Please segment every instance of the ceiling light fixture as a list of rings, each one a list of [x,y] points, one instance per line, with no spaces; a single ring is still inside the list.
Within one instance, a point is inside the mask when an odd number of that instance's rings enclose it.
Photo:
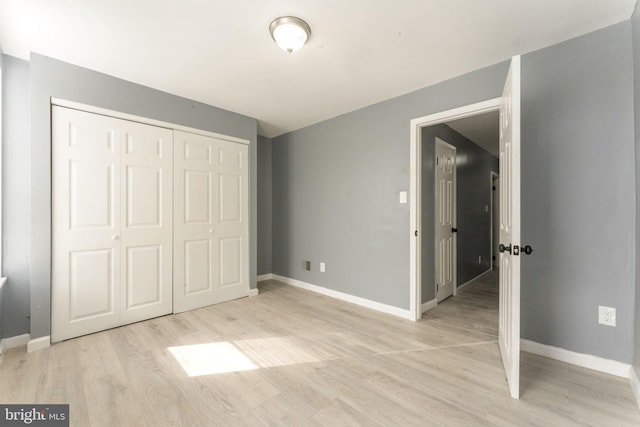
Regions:
[[[294,52],[303,47],[311,35],[311,30],[308,24],[302,19],[292,16],[283,16],[277,18],[270,23],[269,30],[273,39],[280,48],[290,53]]]

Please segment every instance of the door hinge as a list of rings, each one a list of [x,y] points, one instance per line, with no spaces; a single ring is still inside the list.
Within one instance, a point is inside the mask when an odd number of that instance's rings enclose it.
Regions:
[[[418,235],[418,230],[415,230],[414,234],[416,238]]]
[[[439,284],[436,284],[436,292],[440,291],[439,290]]]

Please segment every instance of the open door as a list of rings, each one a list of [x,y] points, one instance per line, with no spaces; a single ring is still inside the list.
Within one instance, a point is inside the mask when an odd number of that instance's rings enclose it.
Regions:
[[[520,190],[520,56],[513,56],[503,92],[500,110],[500,140],[499,144],[500,166],[500,212],[499,281],[499,344],[511,398],[519,398],[520,330]]]

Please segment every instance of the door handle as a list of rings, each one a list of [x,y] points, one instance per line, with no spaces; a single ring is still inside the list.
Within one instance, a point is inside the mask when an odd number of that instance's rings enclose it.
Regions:
[[[508,246],[503,245],[505,244],[500,244],[498,248],[500,253],[504,253],[505,251],[511,253],[511,250],[512,248],[510,243]]]
[[[458,229],[457,228],[453,228],[451,229],[452,233],[457,233],[458,231]]]
[[[526,245],[526,246],[522,248],[522,252],[528,255],[529,255],[533,252],[533,248],[529,245]]]

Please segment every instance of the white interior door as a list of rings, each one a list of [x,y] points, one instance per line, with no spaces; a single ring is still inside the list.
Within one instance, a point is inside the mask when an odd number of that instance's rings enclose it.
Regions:
[[[165,129],[56,106],[53,108],[52,125],[52,341],[58,341],[169,313],[172,309],[172,130]]]
[[[246,296],[249,290],[248,253],[248,149],[246,145],[179,131],[174,131],[174,142],[175,175],[174,184],[174,312],[180,312]]]
[[[500,252],[499,317],[499,344],[510,393],[513,398],[519,398],[520,325],[520,191],[520,57],[515,55],[512,59],[503,93],[500,114],[500,241],[505,248]]]
[[[121,166],[122,199],[121,222],[121,254],[122,280],[120,289],[122,305],[121,323],[125,324],[172,313],[172,229],[173,225],[172,212],[172,180],[173,132],[169,129],[125,121],[121,121],[122,143]]]
[[[456,148],[436,137],[435,157],[436,163],[435,172],[436,224],[435,228],[436,244],[435,253],[436,297],[439,302],[454,294],[456,279],[456,236],[454,232],[456,225]]]
[[[121,180],[120,162],[121,136],[118,122],[106,117],[58,107],[54,107],[52,114],[53,165],[52,174],[52,342],[118,326],[120,321],[120,243],[117,239],[120,234]]]

